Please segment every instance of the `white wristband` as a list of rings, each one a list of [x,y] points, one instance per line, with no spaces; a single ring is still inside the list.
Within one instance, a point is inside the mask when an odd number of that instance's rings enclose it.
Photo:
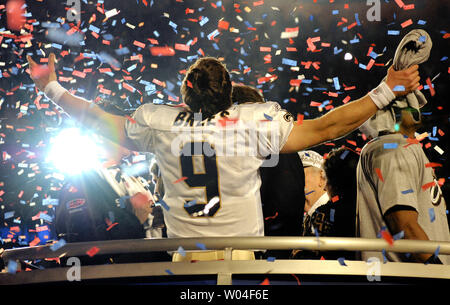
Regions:
[[[58,103],[60,99],[65,92],[67,92],[67,90],[63,87],[56,81],[52,81],[48,83],[44,89],[44,92],[47,98],[51,100],[56,103]]]
[[[392,90],[391,90],[385,81],[381,82],[379,86],[369,92],[369,95],[373,101],[379,109],[382,109],[390,104],[390,102],[394,100],[396,97]]]

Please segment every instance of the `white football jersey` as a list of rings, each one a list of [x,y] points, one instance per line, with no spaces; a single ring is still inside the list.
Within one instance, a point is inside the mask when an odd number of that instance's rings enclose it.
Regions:
[[[200,113],[193,113],[185,108],[165,105],[145,104],[139,107],[125,126],[127,136],[134,141],[140,151],[153,153],[160,168],[165,189],[165,194],[163,199],[164,215],[168,237],[240,236],[264,236],[264,230],[260,191],[261,182],[258,169],[262,166],[276,166],[279,150],[284,146],[293,127],[293,117],[276,102],[234,105],[225,112],[220,113],[209,119],[203,119]]]

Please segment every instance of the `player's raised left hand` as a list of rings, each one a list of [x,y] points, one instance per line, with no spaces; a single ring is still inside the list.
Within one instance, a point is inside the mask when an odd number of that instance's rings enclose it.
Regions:
[[[48,59],[48,65],[43,65],[37,64],[28,54],[27,59],[30,66],[30,75],[35,84],[39,90],[43,91],[48,83],[52,81],[56,81],[57,79],[55,71],[55,54],[51,53]]]

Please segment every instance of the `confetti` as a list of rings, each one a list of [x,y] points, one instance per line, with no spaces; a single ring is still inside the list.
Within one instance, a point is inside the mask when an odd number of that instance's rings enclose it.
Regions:
[[[156,203],[162,206],[165,210],[169,211],[170,209],[170,208],[167,204],[163,199],[158,199],[160,200]]]
[[[409,189],[407,190],[401,191],[402,194],[407,194],[415,192],[411,189]]]
[[[391,234],[386,230],[381,230],[381,232],[380,233],[382,238],[387,241],[389,245],[393,245],[394,240]]]
[[[338,261],[341,266],[347,266],[345,262],[345,258],[344,257],[340,257],[339,256]]]
[[[178,253],[184,257],[186,256],[186,252],[182,246],[179,246],[177,250]]]
[[[189,178],[186,177],[182,177],[178,179],[171,183],[175,184],[185,180]]]
[[[87,252],[86,250],[86,254],[90,257],[92,257],[96,255],[100,250],[99,248],[94,246],[95,247],[90,248]]]
[[[202,243],[196,243],[197,248],[201,249],[202,250],[207,250],[206,246]]]
[[[9,260],[7,265],[7,269],[8,273],[13,274],[15,274],[17,271],[18,267],[18,263],[16,261],[10,260]]]
[[[16,31],[20,31],[24,26],[26,24],[25,9],[24,10],[25,5],[25,1],[21,0],[8,0],[6,3],[7,23],[7,27],[12,30]]]
[[[59,241],[55,243],[50,246],[50,249],[53,251],[55,251],[63,247],[66,243],[67,242],[63,239],[59,239],[61,240],[57,240]]]
[[[384,182],[384,180],[380,169],[379,168],[375,168],[375,171],[379,179],[383,182]]]
[[[428,210],[429,214],[430,222],[434,222],[436,218],[435,213],[435,212],[434,208],[429,208]]]

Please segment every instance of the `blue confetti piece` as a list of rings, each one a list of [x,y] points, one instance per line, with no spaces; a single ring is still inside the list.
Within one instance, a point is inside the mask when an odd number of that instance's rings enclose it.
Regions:
[[[356,21],[358,26],[361,26],[361,23],[360,22],[358,13],[355,13],[355,19]]]
[[[291,66],[297,66],[297,61],[295,60],[290,59],[286,58],[282,58],[282,64],[283,64]]]
[[[311,191],[305,194],[306,195],[308,195],[314,192],[314,190]]]
[[[209,18],[204,16],[203,16],[201,21],[199,21],[199,25],[202,26],[208,22],[209,20]]]
[[[335,209],[330,209],[330,221],[333,222],[334,222],[335,214]]]
[[[316,227],[314,227],[314,233],[317,238],[319,238],[319,233]]]
[[[418,23],[420,25],[425,25],[427,22],[423,20],[418,20],[417,24]]]
[[[174,275],[174,274],[170,269],[166,269],[165,272],[170,275]]]
[[[340,265],[345,266],[347,266],[345,262],[345,258],[343,257],[339,257],[338,260],[340,264]]]
[[[433,222],[435,221],[435,213],[434,208],[429,208],[429,213],[430,221]]]
[[[420,42],[425,42],[426,40],[426,36],[420,36],[419,39]]]
[[[196,205],[197,201],[196,199],[185,203],[184,206],[184,207],[189,208],[187,207],[191,207],[195,205]]]
[[[335,56],[336,55],[343,51],[343,49],[339,49],[336,47],[335,46],[333,51]]]
[[[13,274],[15,274],[17,270],[18,265],[16,261],[10,260],[9,262],[8,260],[7,270],[8,268],[8,273]]]
[[[269,262],[274,262],[276,258],[274,257],[268,257],[267,260]]]
[[[368,55],[372,58],[375,59],[378,57],[378,54],[373,51]]]
[[[399,35],[400,33],[400,31],[396,30],[388,30],[388,33],[386,34],[391,35]]]
[[[396,91],[405,91],[405,87],[401,85],[397,85],[391,90]]]
[[[268,120],[272,121],[274,119],[272,117],[264,113],[264,117]]]
[[[177,24],[173,23],[175,22],[169,21],[169,26],[170,26],[174,29],[176,29],[177,28]]]
[[[97,27],[91,24],[90,25],[88,29],[98,34],[100,31],[101,30]]]
[[[184,257],[186,256],[186,253],[183,247],[181,246],[179,246],[177,250],[178,253]]]
[[[407,190],[401,191],[402,194],[405,194],[411,193],[415,192],[411,189],[409,189]]]
[[[339,10],[334,10],[333,9],[332,14],[335,15],[339,14]]]
[[[333,80],[335,89],[338,90],[340,89],[340,86],[338,77],[334,77]]]
[[[61,239],[56,243],[51,245],[50,248],[53,251],[55,251],[63,247],[66,243],[67,242],[63,239]]]
[[[46,206],[49,205],[55,206],[59,204],[59,200],[58,199],[54,199],[54,198],[49,197],[47,198],[43,198],[42,201],[42,205]]]
[[[383,148],[386,149],[396,149],[398,147],[398,143],[384,143]]]
[[[4,219],[8,219],[13,217],[15,212],[16,211],[8,211],[10,212],[5,212],[4,215]]]
[[[386,250],[384,249],[382,249],[383,262],[384,264],[387,263]]]
[[[438,246],[435,251],[433,255],[436,257],[438,257],[440,250],[440,246]]]
[[[206,250],[207,250],[206,246],[202,243],[196,243],[196,245],[199,249]]]
[[[215,30],[208,35],[207,35],[209,40],[213,40],[216,36],[220,34],[219,30],[217,29],[215,29]]]
[[[349,153],[349,150],[344,151],[341,155],[340,158],[340,159],[344,160]]]
[[[168,204],[163,201],[165,200],[160,199],[158,202],[161,206],[168,211],[170,210],[170,207],[167,205]]]
[[[393,239],[396,240],[402,239],[404,236],[404,231],[401,231],[399,232],[393,236]]]

